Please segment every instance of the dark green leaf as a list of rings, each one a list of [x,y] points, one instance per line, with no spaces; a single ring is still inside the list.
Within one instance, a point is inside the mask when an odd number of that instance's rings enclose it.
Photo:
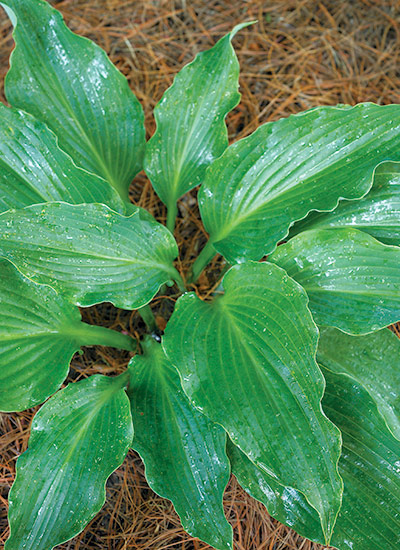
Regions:
[[[165,204],[172,208],[179,197],[203,181],[206,169],[214,159],[220,155],[228,145],[227,129],[224,121],[226,114],[236,106],[240,98],[238,91],[239,65],[231,41],[237,32],[250,23],[245,23],[236,27],[212,48],[197,55],[194,61],[184,67],[175,77],[173,85],[166,91],[154,112],[157,128],[155,133],[146,146],[145,169],[157,193]]]
[[[376,403],[387,424],[395,436],[400,440],[400,340],[394,333],[387,329],[363,336],[350,336],[334,328],[325,328],[320,331],[320,338],[318,347],[317,362],[337,374],[348,374],[367,390]]]
[[[82,323],[78,309],[48,286],[36,284],[23,276],[8,261],[0,260],[0,269],[0,410],[5,411],[23,410],[41,403],[60,387],[67,375],[72,355],[83,345],[108,345],[125,349],[133,349],[133,339],[131,345],[128,337],[107,329]]]
[[[306,219],[295,224],[290,234],[292,236],[308,229],[325,229],[331,227],[343,227],[350,226],[366,232],[385,244],[400,245],[400,163],[392,162],[386,162],[379,166],[375,172],[373,188],[364,198],[354,201],[341,201],[336,209],[332,212],[328,213],[312,212]]]
[[[310,308],[318,325],[333,326],[351,334],[362,334],[380,329],[400,320],[400,248],[382,244],[369,235],[352,228],[313,230],[302,233],[277,249],[269,260],[279,265],[305,289],[310,299]]]
[[[101,176],[116,188],[123,197],[127,198],[129,184],[136,173],[141,169],[145,140],[142,108],[129,87],[127,80],[112,64],[103,50],[92,42],[71,32],[64,23],[60,13],[43,0],[3,0],[3,5],[11,15],[15,27],[14,34],[16,46],[11,58],[11,68],[6,78],[5,88],[7,98],[11,105],[25,110],[46,123],[58,136],[60,147],[72,156],[78,165]]]
[[[200,191],[199,198],[202,218],[215,248],[231,263],[238,262],[248,259],[258,259],[274,250],[278,242],[285,238],[292,223],[304,217],[312,210],[333,210],[340,198],[354,199],[365,195],[371,187],[375,166],[383,160],[400,160],[400,105],[380,106],[368,103],[352,107],[320,107],[283,119],[265,124],[250,136],[230,146],[220,158],[208,169],[205,182]]]
[[[3,260],[0,264],[0,315],[1,319],[0,330],[0,410],[5,411],[23,410],[42,402],[60,387],[68,372],[70,360],[82,343],[79,337],[79,327],[82,323],[78,308],[71,305],[48,286],[37,285],[24,277],[8,262]]]
[[[269,514],[282,523],[289,526],[306,538],[321,544],[325,542],[321,527],[320,520],[316,510],[312,508],[303,494],[290,487],[282,486],[270,475],[251,462],[232,442],[228,441],[227,449],[233,473],[242,487],[253,497],[265,505]]]
[[[124,460],[133,436],[129,401],[123,388],[123,378],[109,378],[98,375],[68,386],[59,392],[44,405],[34,418],[28,449],[17,461],[17,476],[9,497],[10,504],[9,515],[11,534],[5,546],[5,550],[49,550],[79,533],[101,508],[105,500],[105,482],[110,475]]]
[[[118,194],[111,185],[101,178],[84,170],[77,168],[69,156],[58,147],[56,136],[42,123],[22,111],[17,111],[0,104],[0,213],[12,208],[22,208],[29,205],[60,200],[74,204],[95,202],[104,203],[116,211],[124,212],[124,207]]]
[[[301,491],[320,515],[325,537],[329,539],[341,501],[342,483],[337,471],[337,463],[340,453],[340,436],[338,430],[321,412],[321,402],[324,386],[323,378],[315,360],[318,333],[307,306],[307,298],[303,290],[280,269],[270,264],[249,262],[232,268],[224,278],[225,293],[210,304],[200,301],[193,292],[180,298],[165,333],[164,344],[168,357],[180,372],[184,389],[193,403],[211,419],[224,427],[235,444],[261,469],[274,477],[277,482]]]
[[[121,216],[103,205],[95,204],[73,206],[63,203],[48,203],[43,205],[34,205],[21,210],[6,212],[0,216],[0,254],[13,262],[24,275],[39,283],[49,284],[77,305],[87,306],[106,301],[112,302],[115,306],[126,309],[136,309],[148,303],[163,284],[179,276],[172,263],[177,254],[177,246],[170,232],[158,223],[142,217],[140,210],[129,217]]]
[[[323,372],[327,382],[327,387],[323,402],[324,409],[331,420],[340,428],[343,438],[343,450],[339,465],[339,469],[344,481],[345,488],[342,507],[338,517],[331,544],[341,550],[394,550],[400,548],[400,442],[392,435],[369,394],[350,377],[331,373],[324,368]]]
[[[335,374],[323,368],[327,384],[323,405],[325,411],[340,429],[343,437],[343,449],[339,464],[339,471],[344,481],[343,503],[339,513],[330,544],[341,550],[394,550],[400,546],[400,442],[391,434],[370,395],[350,376]],[[263,502],[272,516],[291,527],[304,536],[317,542],[324,542],[318,530],[318,515],[308,504],[302,495],[291,488],[279,486],[276,481],[251,463],[232,443],[229,450],[233,473],[237,476],[240,483],[252,496]]]
[[[232,547],[232,529],[225,518],[222,503],[223,492],[229,479],[229,463],[225,450],[226,435],[223,429],[210,421],[190,404],[182,389],[177,370],[170,364],[159,344],[150,338],[143,343],[144,355],[134,357],[131,361],[129,367],[131,379],[129,390],[135,436],[132,446],[141,456],[145,464],[147,481],[152,489],[160,495],[172,501],[186,531],[190,534],[221,550]]]

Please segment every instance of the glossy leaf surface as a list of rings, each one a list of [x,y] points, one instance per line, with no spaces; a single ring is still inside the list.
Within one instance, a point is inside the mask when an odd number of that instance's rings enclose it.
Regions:
[[[361,104],[354,107],[320,107],[283,119],[265,124],[250,136],[230,146],[216,162],[207,171],[206,180],[200,191],[199,199],[202,218],[215,249],[231,263],[252,259],[257,260],[274,250],[278,242],[285,238],[291,225],[312,210],[331,210],[336,207],[339,198],[358,198],[366,194],[372,185],[374,170],[378,163],[384,160],[400,160],[400,105],[379,106],[372,104]]]
[[[123,212],[124,208],[121,200],[118,194],[110,184],[101,178],[77,167],[68,155],[63,152],[58,146],[56,136],[41,122],[26,113],[8,108],[0,104],[0,213],[12,208],[22,208],[29,205],[52,201],[63,201],[74,204],[96,202],[105,203],[115,210]]]
[[[280,269],[270,264],[249,262],[231,269],[224,278],[225,293],[210,304],[201,301],[192,293],[184,295],[178,301],[165,333],[164,344],[168,357],[180,372],[184,389],[195,406],[226,429],[233,442],[256,464],[275,478],[277,482],[300,490],[320,515],[325,535],[328,540],[340,505],[342,485],[336,468],[340,452],[340,438],[338,430],[322,413],[320,403],[324,387],[323,377],[315,361],[317,330],[307,306],[307,298],[303,290]]]
[[[160,345],[153,340],[149,339],[143,343],[145,355],[133,357],[129,366],[131,378],[129,392],[135,435],[132,446],[140,455],[144,461],[146,478],[151,488],[158,494],[172,501],[184,528],[192,536],[197,537],[218,549],[232,548],[232,529],[224,515],[222,500],[224,490],[229,480],[230,469],[225,449],[226,437],[224,430],[211,422],[191,405],[182,389],[178,372],[167,359]]]
[[[357,380],[369,393],[376,403],[387,424],[395,436],[400,440],[400,340],[394,333],[387,329],[363,336],[351,336],[333,328],[323,328],[320,332],[317,360],[321,365],[338,374],[346,374]]]
[[[67,375],[71,358],[82,344],[79,334],[81,318],[78,308],[71,305],[48,286],[38,285],[22,276],[9,262],[2,260],[0,264],[0,341],[0,410],[5,411],[23,410],[42,402],[60,387]]]
[[[318,514],[310,505],[302,493],[290,487],[283,486],[272,476],[255,465],[229,440],[227,448],[232,471],[239,483],[251,496],[265,505],[269,514],[282,523],[291,527],[298,533],[313,541],[324,544],[324,539]]]
[[[5,546],[5,550],[49,550],[79,533],[101,508],[105,500],[105,482],[110,475],[124,460],[133,436],[129,402],[120,379],[97,375],[67,386],[44,404],[33,420],[28,449],[17,461],[17,477],[11,490],[9,516],[11,535]]]
[[[70,361],[73,355],[81,346],[104,345],[133,351],[135,343],[130,337],[106,328],[90,325],[82,322],[79,310],[47,285],[38,285],[25,277],[8,261],[0,259],[0,316],[2,320],[0,327],[0,410],[6,412],[23,410],[41,403],[59,388],[67,375]]]
[[[343,439],[343,450],[339,465],[339,469],[344,481],[345,488],[342,507],[340,511],[331,544],[341,550],[362,550],[393,549],[400,548],[400,442],[392,435],[369,394],[350,377],[331,373],[324,368],[327,387],[323,402],[324,409],[329,417],[341,430]]]
[[[400,320],[400,248],[382,244],[363,232],[350,228],[341,229],[313,230],[302,233],[277,249],[268,259],[280,266],[307,291],[310,301],[310,308],[317,324],[323,326],[333,326],[351,334],[363,334],[383,328]]]
[[[349,376],[335,374],[323,368],[327,384],[326,392],[323,401],[324,410],[340,429],[343,437],[343,449],[339,464],[339,471],[344,481],[343,501],[332,536],[331,546],[343,550],[362,550],[395,549],[400,545],[400,443],[391,433],[377,409],[376,404],[364,388]],[[317,542],[323,542],[322,535],[318,529],[318,516],[299,493],[288,487],[282,487],[272,478],[252,464],[232,443],[228,448],[233,472],[243,487],[255,498],[262,502],[272,516],[291,527],[304,536]]]
[[[294,235],[309,229],[324,229],[332,227],[352,227],[366,232],[385,244],[400,246],[400,163],[388,162],[379,166],[375,172],[374,183],[370,192],[360,200],[352,201],[341,201],[336,209],[329,213],[312,212],[306,219],[295,224],[290,234]]]
[[[173,85],[166,91],[154,111],[157,127],[156,132],[146,145],[145,169],[158,195],[167,206],[172,207],[179,197],[203,181],[206,169],[215,158],[221,154],[228,145],[227,129],[224,121],[226,114],[236,106],[240,98],[238,90],[239,65],[231,41],[234,36],[246,23],[236,27],[212,48],[199,54],[175,76]]]
[[[58,136],[60,147],[68,153],[78,165],[103,177],[119,191],[123,198],[127,198],[129,183],[142,166],[145,139],[142,108],[131,90],[125,77],[116,69],[102,49],[89,40],[72,33],[64,23],[60,13],[43,0],[4,0],[2,4],[13,11],[10,15],[15,24],[14,35],[16,46],[11,58],[11,68],[6,78],[5,89],[7,98],[11,105],[25,110],[46,123]]]
[[[140,210],[129,217],[121,216],[103,205],[95,204],[73,206],[63,203],[50,203],[42,205],[35,205],[21,210],[6,212],[0,216],[0,254],[14,263],[23,274],[36,282],[48,284],[79,306],[87,306],[106,301],[112,302],[118,308],[135,309],[144,305],[156,294],[161,285],[179,276],[171,263],[177,254],[177,246],[170,232],[158,223],[142,217]]]

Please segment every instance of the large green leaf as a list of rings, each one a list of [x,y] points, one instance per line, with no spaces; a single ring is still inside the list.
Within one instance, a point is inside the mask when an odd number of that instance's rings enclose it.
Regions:
[[[334,374],[323,368],[327,384],[326,391],[323,402],[324,409],[329,417],[341,429],[343,440],[343,449],[339,467],[345,486],[342,505],[331,544],[341,550],[394,550],[400,548],[400,442],[392,435],[369,394],[353,379],[347,376]]]
[[[339,198],[355,199],[365,195],[371,187],[375,166],[383,160],[400,160],[400,105],[380,106],[368,103],[352,107],[320,107],[283,119],[265,124],[250,136],[232,145],[208,169],[205,182],[200,191],[199,198],[202,218],[214,247],[219,252],[231,263],[251,259],[258,259],[274,250],[278,242],[284,238],[293,222],[304,217],[312,210],[331,210],[336,207]]]
[[[309,504],[303,494],[290,487],[283,486],[272,476],[252,463],[238,447],[228,440],[227,449],[232,471],[240,484],[251,496],[264,504],[269,514],[282,523],[289,526],[306,538],[321,544],[325,542],[318,514]]]
[[[256,464],[275,478],[277,482],[301,491],[320,515],[325,537],[329,539],[340,506],[342,486],[337,470],[337,463],[340,453],[340,436],[338,431],[321,411],[321,400],[325,383],[315,360],[318,333],[307,306],[307,298],[303,290],[280,269],[270,264],[249,262],[232,268],[226,275],[223,284],[226,293],[210,303],[201,302],[192,292],[180,298],[166,329],[164,344],[167,355],[180,372],[184,389],[195,406],[226,429],[233,442]]]
[[[0,332],[0,410],[5,411],[23,410],[42,402],[60,387],[67,375],[71,358],[82,344],[79,338],[79,326],[82,322],[78,308],[70,304],[50,287],[36,284],[22,276],[9,262],[2,260],[0,264],[0,315],[1,319]]]
[[[141,456],[145,464],[146,478],[151,488],[160,495],[172,501],[186,531],[220,550],[232,548],[232,529],[225,517],[222,504],[223,493],[229,478],[230,469],[225,450],[226,436],[223,429],[210,421],[190,404],[182,389],[178,372],[167,359],[160,345],[150,338],[143,343],[144,355],[134,357],[131,361],[129,367],[131,377],[129,391],[135,436],[132,446]]]
[[[400,248],[382,244],[369,235],[351,228],[341,229],[313,230],[302,233],[277,249],[270,257],[270,261],[279,265],[305,289],[310,299],[310,308],[318,325],[333,326],[351,334],[362,334],[380,329],[400,320]]]
[[[7,98],[11,105],[29,112],[47,124],[58,136],[60,147],[72,156],[78,165],[101,176],[114,186],[123,197],[127,199],[129,183],[142,166],[145,140],[142,108],[129,87],[127,80],[112,64],[103,50],[92,42],[71,32],[64,23],[60,13],[43,0],[5,0],[1,2],[15,25],[14,36],[16,47],[11,57],[11,68],[6,78],[5,87]]]
[[[340,227],[349,226],[367,232],[383,243],[393,245],[400,245],[400,163],[394,162],[385,162],[378,167],[375,173],[373,186],[370,192],[361,199],[353,201],[341,201],[336,209],[329,213],[313,212],[303,220],[294,225],[290,235],[294,235],[308,229],[325,229],[331,227]]]
[[[163,226],[142,216],[140,210],[129,217],[121,216],[103,205],[91,204],[75,206],[56,202],[27,207],[21,210],[6,212],[0,216],[0,254],[13,262],[24,275],[39,283],[48,284],[78,305],[87,306],[106,301],[112,302],[115,306],[126,309],[136,309],[148,303],[164,283],[180,277],[172,263],[177,254],[177,246],[170,232]]]
[[[83,345],[107,345],[133,350],[135,341],[126,336],[106,328],[88,325],[82,322],[78,309],[46,285],[38,285],[21,275],[8,261],[2,260],[0,266],[0,411],[23,410],[41,403],[60,387],[67,375],[72,355]]]
[[[323,328],[320,332],[320,338],[318,347],[317,360],[321,365],[338,374],[347,374],[355,379],[366,389],[377,404],[378,408],[395,436],[400,440],[400,340],[394,333],[387,329],[363,336],[350,336],[334,328]]]
[[[327,384],[323,405],[325,411],[340,429],[343,437],[343,449],[339,464],[339,471],[344,481],[343,500],[330,544],[341,550],[392,550],[400,548],[400,442],[391,434],[370,395],[356,380],[348,376],[335,374],[323,368]],[[228,448],[233,472],[243,487],[255,498],[263,502],[271,515],[306,537],[317,542],[323,542],[322,535],[318,528],[318,515],[308,504],[300,493],[290,488],[279,486],[273,478],[260,470],[232,444]]]
[[[74,204],[95,202],[104,203],[116,210],[123,212],[124,208],[121,200],[118,194],[109,183],[97,176],[79,168],[72,162],[71,158],[58,147],[56,136],[41,122],[26,113],[8,108],[0,103],[0,212],[13,208],[22,208],[29,205],[46,202],[60,200]]]
[[[220,155],[228,145],[227,129],[224,120],[228,112],[236,106],[240,98],[238,90],[239,65],[231,41],[235,34],[249,23],[245,23],[236,27],[209,50],[198,54],[194,60],[183,68],[176,76],[173,84],[164,94],[154,111],[157,127],[156,131],[146,146],[145,169],[157,193],[166,205],[173,209],[178,198],[203,181],[206,169],[214,159]]]
[[[123,388],[125,378],[113,378],[97,375],[68,386],[59,392],[42,407],[33,420],[28,449],[17,461],[17,476],[10,493],[9,517],[11,534],[5,545],[5,550],[49,550],[79,533],[101,508],[105,500],[105,482],[110,475],[124,460],[133,436],[129,401]]]

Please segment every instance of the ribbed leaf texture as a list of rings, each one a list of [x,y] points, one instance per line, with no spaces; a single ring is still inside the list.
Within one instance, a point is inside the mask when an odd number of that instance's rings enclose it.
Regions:
[[[5,0],[1,3],[7,10],[14,25],[14,37],[16,46],[11,57],[11,67],[6,77],[5,90],[8,101],[12,106],[25,110],[44,122],[58,135],[60,147],[68,153],[78,165],[101,176],[116,188],[125,200],[128,196],[128,187],[133,177],[142,167],[145,138],[142,107],[132,92],[125,77],[116,69],[103,50],[91,41],[72,33],[64,23],[60,13],[43,0]]]
[[[43,205],[36,205],[13,212],[6,212],[0,216],[0,231],[3,236],[0,242],[0,254],[14,263],[22,273],[36,282],[50,285],[77,305],[86,306],[108,301],[121,308],[135,309],[148,303],[163,284],[179,276],[172,263],[177,254],[177,246],[170,232],[158,223],[142,216],[141,211],[137,211],[128,218],[112,211],[104,205],[94,204],[73,206],[63,203],[48,203]]]
[[[227,129],[224,121],[226,114],[236,106],[240,98],[238,91],[239,65],[231,43],[232,39],[239,30],[249,24],[245,23],[236,27],[212,48],[197,55],[194,61],[184,67],[176,76],[173,84],[164,94],[154,111],[157,127],[155,133],[146,145],[145,169],[158,195],[165,204],[172,208],[179,197],[197,185],[203,182],[206,169],[216,157],[220,155],[228,145]]]
[[[397,549],[400,544],[400,443],[389,430],[374,401],[369,393],[352,377],[323,369],[327,384],[323,402],[324,410],[341,431],[343,439],[343,447],[339,465],[339,471],[344,481],[343,501],[333,533],[330,545],[341,550],[358,550]],[[280,486],[276,480],[258,468],[242,453],[230,443],[229,452],[233,472],[247,492],[264,504],[271,515],[311,540],[323,543],[322,533],[318,528],[318,516],[301,494],[289,487]]]
[[[131,380],[128,394],[130,398],[135,435],[132,447],[138,452],[144,461],[146,478],[151,488],[160,495],[172,501],[184,528],[188,533],[206,542],[219,550],[232,549],[232,529],[225,517],[222,504],[223,493],[229,479],[230,468],[225,449],[226,435],[221,427],[211,422],[202,414],[192,406],[182,389],[178,372],[167,359],[160,345],[149,337],[143,342],[144,355],[133,357],[129,366]]]
[[[211,303],[202,302],[192,292],[179,299],[165,332],[164,347],[169,358],[179,371],[185,391],[195,406],[226,429],[233,442],[259,467],[274,477],[279,484],[292,487],[303,493],[320,516],[325,539],[329,540],[341,502],[342,484],[336,468],[340,453],[340,433],[321,411],[321,402],[324,386],[323,378],[315,360],[317,341],[317,330],[307,306],[307,298],[303,290],[280,269],[270,264],[249,262],[233,268],[224,276],[223,286],[226,292]]]
[[[313,230],[302,233],[277,249],[270,257],[270,261],[279,265],[305,289],[310,299],[310,308],[318,325],[336,327],[350,334],[363,334],[383,328],[400,320],[400,248],[382,244],[366,233],[350,228]]]
[[[400,339],[391,331],[387,329],[363,336],[351,336],[333,328],[323,328],[320,332],[320,337],[318,347],[317,362],[336,374],[347,374],[353,378],[369,392],[370,396],[374,399],[390,430],[400,441]]]
[[[1,260],[0,268],[0,410],[5,411],[24,410],[42,402],[59,388],[67,375],[71,358],[82,344],[79,334],[81,318],[78,308],[70,304],[50,287],[36,284],[22,276],[10,262]]]
[[[360,200],[350,201],[341,201],[336,209],[330,213],[313,212],[302,221],[295,224],[290,233],[290,237],[309,229],[326,229],[332,227],[352,227],[366,232],[385,244],[400,246],[400,163],[392,162],[385,162],[378,167],[375,173],[373,186],[370,192]]]
[[[68,386],[59,392],[42,407],[33,420],[28,449],[17,461],[17,477],[11,490],[9,515],[11,534],[5,545],[5,550],[50,550],[55,546],[77,535],[101,508],[105,500],[105,483],[110,474],[121,464],[127,453],[133,434],[129,401],[123,388],[124,379],[96,375]]]
[[[248,137],[233,144],[208,169],[205,182],[198,194],[202,219],[214,246],[230,263],[239,262],[249,259],[257,260],[273,251],[278,243],[287,235],[290,227],[295,221],[304,217],[312,210],[333,210],[340,198],[354,199],[364,196],[371,188],[375,168],[379,162],[386,160],[400,160],[400,105],[381,106],[366,103],[351,107],[320,107],[283,119],[265,124]]]
[[[57,138],[44,124],[26,113],[0,105],[0,212],[13,208],[22,208],[29,205],[52,201],[63,201],[74,204],[97,202],[105,203],[116,211],[124,212],[124,206],[118,194],[110,184],[101,178],[77,167],[69,156],[58,147]]]

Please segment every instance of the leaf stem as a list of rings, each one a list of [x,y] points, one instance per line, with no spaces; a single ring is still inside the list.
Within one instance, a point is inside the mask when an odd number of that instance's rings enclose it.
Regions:
[[[195,283],[203,270],[213,258],[217,253],[214,248],[212,242],[209,240],[197,258],[192,267],[190,275],[187,282],[190,284]]]
[[[146,325],[146,326],[151,333],[158,332],[158,328],[156,322],[155,317],[151,309],[149,304],[147,304],[137,310],[139,314],[143,320]]]
[[[184,282],[178,271],[177,270],[177,274],[175,276],[174,280],[179,290],[183,293],[185,293],[187,290]]]
[[[173,235],[174,232],[177,214],[178,213],[177,204],[178,203],[174,202],[167,206],[167,221],[166,225],[169,230]]]
[[[108,328],[95,325],[90,325],[86,323],[82,322],[80,326],[78,335],[80,343],[80,345],[87,346],[99,345],[112,347],[130,351],[134,351],[136,348],[136,341],[130,336]]]
[[[130,375],[128,370],[125,370],[124,372],[114,378],[115,384],[116,382],[117,387],[121,388],[123,387],[127,387],[129,384]]]

